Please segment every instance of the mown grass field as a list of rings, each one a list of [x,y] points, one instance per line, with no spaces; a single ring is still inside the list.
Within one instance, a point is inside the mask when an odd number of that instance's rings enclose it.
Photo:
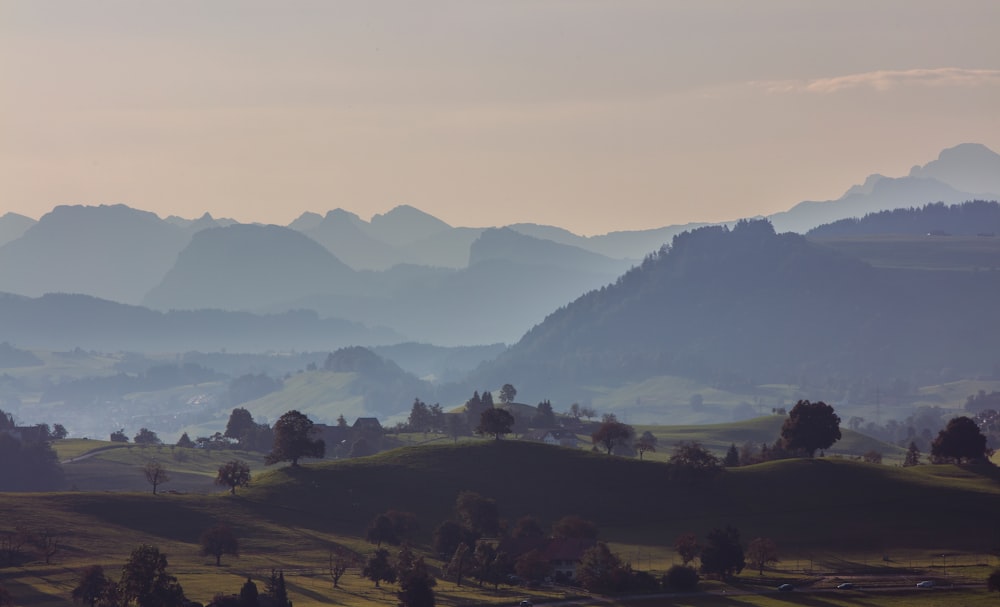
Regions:
[[[66,531],[62,549],[48,566],[35,556],[22,566],[0,570],[0,579],[24,605],[64,605],[80,568],[97,562],[114,572],[138,543],[152,543],[164,551],[189,596],[205,602],[217,591],[236,592],[248,575],[260,583],[272,567],[284,569],[296,605],[395,605],[393,584],[379,591],[352,571],[341,581],[345,589],[334,591],[326,572],[329,552],[334,546],[365,556],[372,548],[362,540],[373,515],[391,508],[414,512],[421,524],[415,546],[435,568],[442,565],[429,550],[432,530],[452,514],[456,494],[466,488],[496,499],[502,517],[511,522],[524,515],[535,515],[545,526],[569,513],[595,520],[603,538],[636,567],[661,573],[674,562],[672,543],[680,533],[692,531],[702,537],[711,528],[729,523],[740,529],[744,543],[757,536],[774,537],[784,560],[768,575],[800,580],[846,572],[851,575],[889,572],[910,577],[938,573],[949,563],[952,575],[981,581],[994,563],[986,554],[1000,544],[1000,527],[993,522],[1000,503],[1000,477],[995,469],[934,466],[903,468],[832,459],[789,460],[730,470],[707,479],[672,479],[666,465],[516,441],[483,441],[409,447],[355,460],[311,462],[299,468],[282,467],[255,473],[253,485],[237,494],[165,494],[82,491],[47,494],[0,494],[0,532],[46,528]],[[711,605],[893,605],[892,594],[875,593],[851,603],[848,597],[793,594],[789,596],[694,597],[670,604]],[[499,592],[440,581],[437,590],[440,605],[515,604],[525,590],[501,587]],[[241,539],[241,557],[224,557],[222,568],[198,553],[198,536],[207,528],[224,520]],[[964,593],[956,604],[978,605],[980,592]],[[537,599],[563,598],[562,591],[531,591]],[[110,450],[101,455],[128,458],[139,448]],[[753,583],[757,573],[745,570],[738,580]]]

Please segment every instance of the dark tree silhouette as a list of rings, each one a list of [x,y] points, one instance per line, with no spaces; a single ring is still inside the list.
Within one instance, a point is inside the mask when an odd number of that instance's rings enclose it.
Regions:
[[[168,565],[166,556],[160,552],[158,548],[148,545],[141,545],[133,550],[128,560],[122,569],[121,579],[118,585],[123,605],[134,601],[140,607],[157,607],[169,605],[181,605],[184,599],[183,591],[174,576],[168,574],[166,570]]]
[[[241,607],[259,607],[259,591],[255,583],[248,577],[246,581],[241,588],[239,598]]]
[[[382,581],[392,583],[396,581],[396,572],[389,560],[389,554],[387,550],[383,549],[377,549],[367,562],[362,571],[362,577],[374,581],[375,587],[379,587]]]
[[[996,569],[992,572],[991,572],[987,579],[987,586],[989,591],[991,592],[995,591],[1000,592],[1000,569]]]
[[[827,449],[842,437],[839,426],[841,420],[835,413],[833,407],[821,401],[813,403],[807,400],[800,400],[792,409],[784,423],[781,430],[782,445],[787,451],[807,453],[809,457],[813,457],[817,449]]]
[[[245,434],[254,430],[256,425],[250,412],[246,408],[239,407],[233,409],[229,418],[224,434],[224,436],[238,441],[242,439]]]
[[[671,465],[698,471],[712,471],[717,470],[720,466],[718,458],[696,441],[690,442],[682,441],[675,446],[672,456],[669,461]]]
[[[987,461],[991,452],[987,447],[987,440],[973,420],[965,416],[960,416],[950,420],[944,429],[940,431],[931,446],[931,454],[933,463],[959,463],[977,461]]]
[[[157,445],[162,444],[162,442],[154,431],[142,427],[133,439],[135,444],[147,446],[152,445]]]
[[[906,453],[903,464],[904,467],[912,467],[920,464],[921,453],[915,442],[911,441]]]
[[[295,410],[291,410],[280,417],[274,427],[274,441],[272,450],[266,457],[265,461],[268,465],[283,461],[290,461],[293,467],[297,467],[299,459],[304,457],[321,458],[325,456],[325,444],[323,440],[311,438],[315,431],[313,422],[305,415]]]
[[[152,489],[154,496],[159,485],[168,482],[171,478],[169,472],[163,464],[156,460],[149,460],[142,468],[143,473],[148,483],[152,485]]]
[[[204,556],[214,556],[216,560],[216,567],[221,566],[221,555],[226,554],[233,556],[238,556],[239,550],[239,542],[232,530],[224,524],[220,524],[210,528],[203,533],[200,538],[201,554]]]
[[[74,601],[83,603],[93,607],[100,600],[104,599],[113,583],[105,574],[103,568],[99,565],[92,565],[83,570],[76,586],[72,591],[71,595]]]
[[[607,544],[601,542],[585,551],[577,568],[577,579],[583,587],[589,591],[604,594],[618,592],[624,590],[629,580],[631,573],[630,569],[616,554],[612,553]]]
[[[734,442],[732,443],[723,460],[722,465],[727,468],[740,467],[740,454]]]
[[[685,566],[700,555],[701,547],[695,534],[689,532],[678,537],[675,542],[675,550],[682,559],[682,561]]]
[[[616,446],[628,444],[631,438],[634,434],[634,430],[630,425],[619,422],[614,419],[608,419],[602,423],[600,427],[592,435],[592,440],[593,444],[603,446],[610,456]]]
[[[500,408],[490,407],[483,411],[480,417],[480,422],[475,431],[477,434],[494,436],[495,440],[499,440],[502,436],[510,433],[515,421],[513,415],[505,409]]]
[[[706,542],[701,552],[701,572],[712,575],[717,575],[724,579],[742,571],[746,563],[743,549],[741,544],[739,531],[733,527],[727,525],[724,529],[715,528],[706,535]]]
[[[220,467],[215,482],[218,485],[223,485],[230,488],[230,493],[234,495],[237,487],[244,487],[250,484],[251,476],[250,469],[248,463],[242,460],[231,460]]]
[[[429,572],[422,558],[419,558],[399,570],[399,582],[400,590],[397,594],[401,607],[435,607],[435,601],[433,589],[437,582]]]

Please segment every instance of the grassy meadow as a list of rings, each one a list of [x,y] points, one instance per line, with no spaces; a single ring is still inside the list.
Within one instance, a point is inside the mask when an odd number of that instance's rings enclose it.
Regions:
[[[189,597],[206,603],[217,591],[236,592],[249,575],[261,586],[271,568],[283,569],[295,604],[396,605],[394,584],[377,589],[352,569],[341,581],[342,589],[334,590],[326,569],[331,548],[366,556],[372,549],[362,538],[373,515],[391,509],[415,512],[421,526],[414,545],[435,570],[443,565],[429,549],[433,529],[451,515],[458,491],[471,489],[496,500],[503,519],[511,523],[522,515],[534,515],[546,526],[568,513],[596,521],[603,539],[636,567],[660,574],[677,561],[672,547],[675,537],[690,530],[701,537],[712,528],[730,523],[741,531],[744,544],[761,535],[775,539],[783,560],[761,580],[754,571],[745,570],[734,585],[704,584],[711,591],[770,588],[784,580],[803,587],[828,588],[838,576],[893,575],[909,584],[928,575],[943,580],[967,579],[981,582],[997,559],[987,554],[1000,544],[1000,527],[992,522],[1000,503],[1000,476],[995,469],[946,466],[897,467],[830,458],[779,461],[729,470],[708,478],[674,479],[665,464],[510,440],[479,440],[408,447],[354,460],[311,461],[298,468],[253,463],[253,484],[232,496],[213,488],[204,492],[152,494],[137,469],[140,459],[156,449],[112,448],[66,466],[69,477],[75,467],[102,460],[106,477],[136,476],[143,488],[134,492],[94,490],[44,494],[0,494],[0,531],[51,529],[63,532],[62,548],[47,566],[36,553],[18,566],[0,569],[0,580],[23,605],[65,605],[81,568],[99,562],[113,575],[135,545],[148,542],[162,549]],[[915,605],[956,604],[975,605],[988,598],[983,590],[937,590],[922,594],[879,592],[845,596],[836,593],[671,597],[670,605],[887,605],[949,597],[952,603],[911,602]],[[515,605],[526,589],[503,587],[496,591],[438,580],[439,605]],[[241,541],[240,558],[224,556],[222,568],[198,552],[200,532],[221,521],[232,527]],[[207,488],[219,463],[251,454],[195,451],[184,462],[163,458],[177,474],[201,476]],[[566,598],[563,589],[530,590],[536,601]],[[87,453],[76,441],[59,441],[60,457]],[[581,596],[579,605],[597,604]]]

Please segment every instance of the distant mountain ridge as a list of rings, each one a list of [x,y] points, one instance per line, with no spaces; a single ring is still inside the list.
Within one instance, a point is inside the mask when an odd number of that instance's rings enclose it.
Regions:
[[[840,199],[829,201],[804,201],[785,211],[767,216],[778,232],[789,231],[804,233],[821,225],[848,218],[859,218],[867,214],[897,208],[919,207],[929,203],[941,202],[952,204],[978,199],[1000,199],[1000,155],[980,144],[965,143],[942,151],[937,159],[922,166],[914,166],[907,177],[892,178],[876,174],[868,176],[863,184],[851,187]]]
[[[870,213],[861,218],[844,219],[817,227],[808,232],[807,236],[818,238],[879,234],[980,235],[1000,235],[1000,202],[976,200],[954,205],[936,203],[917,208],[903,208]]]
[[[837,377],[873,376],[882,378],[926,376],[937,378],[943,367],[974,376],[989,372],[998,361],[995,346],[1000,340],[1000,324],[992,322],[994,302],[1000,298],[1000,281],[983,279],[969,272],[924,272],[878,269],[792,233],[777,234],[765,220],[739,222],[732,230],[714,226],[685,233],[610,286],[589,293],[550,315],[494,361],[479,368],[470,384],[491,385],[516,378],[517,385],[563,399],[586,398],[585,385],[614,385],[658,375],[693,377],[713,385],[800,384]]]
[[[162,220],[153,213],[134,209],[123,205],[77,206],[62,205],[55,208],[27,229],[21,237],[0,247],[0,290],[35,296],[50,292],[69,292],[89,294],[128,303],[137,303],[146,292],[162,279],[179,251],[188,243],[195,228],[184,228]]]
[[[302,349],[320,351],[361,343],[380,345],[398,343],[403,339],[400,335],[384,328],[371,329],[357,323],[334,319],[322,319],[314,312],[302,311],[265,315],[215,310],[164,313],[137,306],[122,304],[83,295],[49,294],[36,298],[0,293],[0,342],[46,349],[69,350],[78,347],[88,350],[151,352],[219,351],[250,352],[285,351]]]
[[[143,299],[143,304],[159,309],[175,309],[188,310],[212,308],[231,310],[254,310],[314,293],[343,293],[352,291],[356,282],[356,273],[314,241],[300,233],[284,227],[243,224],[202,230],[195,235],[188,246],[179,253],[176,263],[158,284]]]
[[[29,217],[12,212],[8,212],[0,217],[0,246],[17,239],[21,237],[36,221]]]

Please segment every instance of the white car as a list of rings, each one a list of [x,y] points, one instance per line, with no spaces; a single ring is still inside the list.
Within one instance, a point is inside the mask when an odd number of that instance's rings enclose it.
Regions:
[[[931,580],[923,580],[915,585],[919,588],[932,588],[935,586],[935,582]]]

